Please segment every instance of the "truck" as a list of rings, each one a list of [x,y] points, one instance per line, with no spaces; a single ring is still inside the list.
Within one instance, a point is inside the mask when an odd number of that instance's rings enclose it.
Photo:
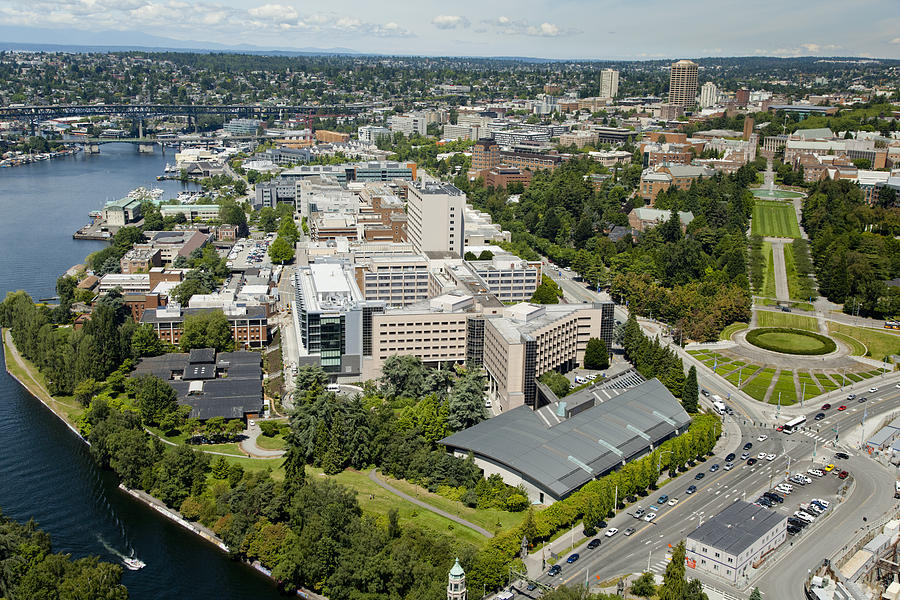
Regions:
[[[712,397],[713,401],[713,405],[717,413],[721,415],[724,415],[726,411],[726,406],[723,400],[720,396],[714,394]]]

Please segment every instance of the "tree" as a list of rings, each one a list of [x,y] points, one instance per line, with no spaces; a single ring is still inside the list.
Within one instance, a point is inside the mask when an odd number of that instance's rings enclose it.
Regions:
[[[227,318],[220,309],[186,316],[184,320],[183,331],[180,341],[180,347],[183,352],[198,348],[213,348],[220,353],[234,350],[234,343],[231,326]]]
[[[199,278],[190,278],[186,277],[183,281],[172,290],[171,295],[177,302],[183,306],[187,306],[190,300],[194,295],[207,294],[212,291],[209,285]]]
[[[83,380],[75,386],[73,396],[84,406],[88,406],[94,395],[99,391],[100,387],[96,381],[92,378],[88,378]]]
[[[549,387],[558,398],[561,398],[568,394],[571,387],[569,380],[562,374],[556,371],[548,371],[539,377],[539,381]]]
[[[295,401],[304,394],[307,402],[313,401],[323,392],[329,381],[329,376],[320,365],[310,365],[306,364],[299,367],[295,380]]]
[[[408,398],[417,398],[424,386],[425,368],[421,360],[417,357],[405,355],[390,355],[383,364],[381,381],[382,389],[386,396],[393,398],[403,397]]]
[[[278,263],[283,264],[292,260],[293,260],[295,253],[294,245],[283,237],[279,236],[272,243],[268,251],[270,258],[273,263]]]
[[[277,231],[278,225],[278,220],[274,209],[270,207],[262,207],[257,216],[257,224],[264,231],[268,233]]]
[[[133,378],[131,386],[134,391],[134,396],[143,422],[152,425],[157,425],[164,416],[177,409],[177,395],[174,389],[165,381],[153,375],[147,374]]]
[[[195,450],[187,445],[178,445],[168,449],[155,467],[155,484],[150,493],[159,498],[169,506],[178,507],[189,495],[198,495],[203,492],[210,461],[209,455]]]
[[[131,337],[131,355],[136,358],[157,356],[163,354],[165,350],[162,342],[158,337],[153,326],[147,322],[137,327]]]
[[[698,399],[699,401],[697,374],[695,366],[691,365],[687,377],[684,382],[681,401],[685,411],[692,414],[698,412]]]
[[[559,299],[562,295],[562,291],[556,283],[552,279],[543,274],[541,283],[536,289],[530,301],[539,304],[554,304],[559,303]]]
[[[631,589],[631,593],[635,595],[647,598],[651,597],[656,594],[656,588],[653,574],[649,572],[646,572],[632,582]]]
[[[584,365],[586,369],[602,370],[609,368],[609,358],[606,346],[603,340],[593,337],[588,340],[585,352]]]
[[[299,239],[299,233],[295,222],[292,215],[287,215],[281,219],[278,231],[278,237],[282,237],[292,246],[296,244]]]
[[[485,418],[484,409],[484,377],[480,372],[472,370],[458,379],[450,394],[447,421],[450,428],[455,431],[460,431],[481,422]]]
[[[752,592],[750,596],[749,600],[762,600],[762,595],[758,587],[755,587]]]

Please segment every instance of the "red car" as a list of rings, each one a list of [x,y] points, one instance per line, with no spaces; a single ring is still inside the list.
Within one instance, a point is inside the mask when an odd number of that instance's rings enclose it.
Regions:
[[[849,474],[848,471],[844,470],[843,470],[838,474],[838,478],[841,479],[845,479],[847,478]]]
[[[842,405],[836,410],[841,411],[843,411],[847,409],[846,405]]]
[[[831,404],[829,403],[825,403],[827,404],[822,405],[821,410],[827,410],[831,408]]]
[[[781,432],[783,431],[783,426],[779,425],[776,429],[776,431]]]

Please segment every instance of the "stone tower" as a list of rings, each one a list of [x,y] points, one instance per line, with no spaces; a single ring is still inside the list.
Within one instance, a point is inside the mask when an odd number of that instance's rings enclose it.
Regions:
[[[457,557],[455,563],[451,569],[448,576],[447,596],[447,600],[467,600],[466,582],[465,573],[460,564]]]

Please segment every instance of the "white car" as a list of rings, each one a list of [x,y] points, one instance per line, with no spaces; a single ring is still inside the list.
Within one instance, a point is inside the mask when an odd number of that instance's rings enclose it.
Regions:
[[[776,455],[772,453],[766,455],[766,460],[769,461],[773,461],[776,459]]]
[[[677,498],[673,498],[669,500],[667,504],[670,506],[674,506],[678,503],[679,499]]]
[[[807,472],[812,475],[816,476],[817,477],[824,477],[824,472],[818,469],[809,469]]]
[[[727,471],[731,470],[734,466],[733,463],[729,462],[723,466],[724,470]]]
[[[651,512],[647,514],[646,514],[643,519],[648,522],[652,521],[657,515],[657,513]]]
[[[804,521],[808,523],[812,523],[814,521],[814,517],[803,511],[797,511],[793,512],[793,516]]]
[[[610,528],[605,532],[605,536],[608,537],[612,537],[618,533],[620,531],[616,528]]]
[[[768,439],[768,437],[766,434],[762,434],[758,436],[757,440],[758,442],[762,442]]]
[[[255,420],[249,420],[249,426],[252,427],[256,425],[256,424]]]
[[[792,488],[790,488],[779,485],[775,489],[780,492],[786,495],[790,495],[792,492]]]
[[[757,454],[757,459],[760,460],[766,459],[768,455],[767,454],[766,452],[761,452]]]
[[[815,498],[814,498],[810,501],[816,502],[822,505],[827,509],[830,505],[830,502],[826,500]]]
[[[872,387],[867,391],[870,393],[876,393],[878,390],[878,388],[876,387]]]

